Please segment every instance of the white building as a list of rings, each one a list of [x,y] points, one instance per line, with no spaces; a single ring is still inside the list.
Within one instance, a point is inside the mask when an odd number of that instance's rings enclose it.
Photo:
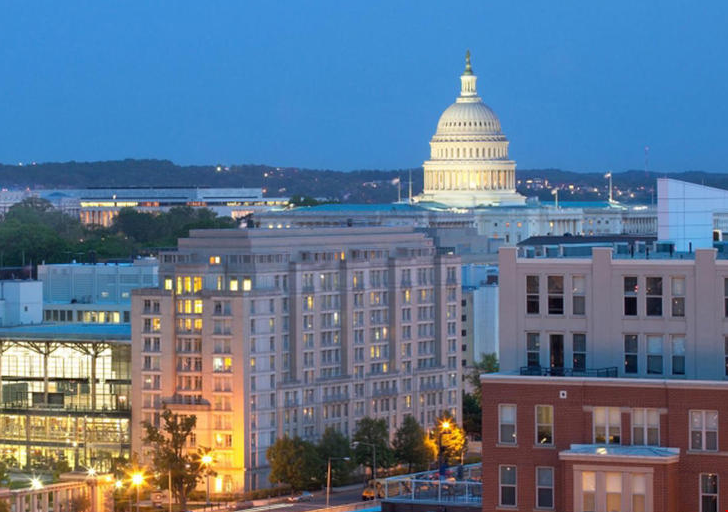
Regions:
[[[438,121],[437,130],[430,143],[431,151],[430,160],[424,162],[424,193],[418,197],[418,201],[431,201],[459,207],[470,207],[492,205],[523,205],[526,198],[516,193],[515,162],[508,158],[508,140],[502,132],[499,119],[477,94],[476,85],[477,77],[472,73],[469,51],[466,55],[466,67],[461,79],[461,93],[454,103],[445,110]]]
[[[463,365],[470,367],[485,354],[498,353],[498,269],[496,265],[468,264],[462,266],[462,317]]]
[[[38,280],[42,282],[42,292],[44,320],[48,322],[75,323],[130,323],[131,289],[154,286],[158,285],[158,261],[154,258],[142,258],[129,263],[69,264],[43,264],[38,266]]]
[[[0,280],[0,327],[33,324],[39,324],[42,320],[42,285],[39,281],[27,280]]]

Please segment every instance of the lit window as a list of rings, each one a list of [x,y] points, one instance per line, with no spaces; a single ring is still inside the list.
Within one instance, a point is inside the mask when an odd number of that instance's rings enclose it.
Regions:
[[[582,510],[585,512],[596,512],[596,473],[589,471],[582,471]]]
[[[553,406],[549,405],[536,405],[536,444],[541,445],[553,445]]]
[[[230,279],[229,286],[229,290],[232,291],[238,291],[239,289],[239,284],[238,279],[232,278],[234,279]]]
[[[618,512],[622,510],[621,504],[622,500],[622,473],[616,473],[608,472],[606,475],[606,510],[613,512]]]
[[[173,279],[171,278],[165,278],[164,281],[164,289],[167,290],[172,290],[173,288]]]
[[[243,281],[243,291],[250,291],[252,288],[252,280],[248,278],[244,278]]]
[[[620,444],[621,434],[621,413],[619,408],[613,407],[595,407],[593,411],[594,437],[594,443],[599,444]]]
[[[210,256],[209,259],[209,264],[212,265],[219,265],[221,261],[221,260],[220,256]]]

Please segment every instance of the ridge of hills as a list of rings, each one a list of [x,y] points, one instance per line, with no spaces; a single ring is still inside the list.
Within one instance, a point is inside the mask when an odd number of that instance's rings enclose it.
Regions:
[[[309,196],[347,203],[383,203],[397,201],[399,178],[402,198],[407,197],[409,176],[411,172],[413,194],[421,193],[423,186],[423,175],[420,168],[389,170],[366,170],[342,171],[248,164],[226,166],[218,165],[178,165],[168,160],[142,159],[89,162],[55,162],[20,165],[0,164],[0,188],[11,189],[150,187],[240,187],[263,188],[265,197]],[[536,196],[543,200],[552,200],[551,187],[561,188],[560,200],[604,200],[607,196],[607,181],[602,173],[585,173],[553,169],[528,169],[517,171],[518,191],[529,197]],[[664,176],[714,187],[728,189],[728,173],[711,173],[700,171],[666,173],[657,171],[630,170],[612,173],[616,199],[625,202],[651,202],[654,198],[655,178]]]

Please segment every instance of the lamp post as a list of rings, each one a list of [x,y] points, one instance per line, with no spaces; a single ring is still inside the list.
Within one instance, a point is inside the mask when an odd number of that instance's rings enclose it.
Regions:
[[[444,460],[444,452],[442,442],[442,438],[444,433],[450,429],[450,422],[447,420],[443,420],[440,424],[438,439],[438,461],[439,475],[442,477],[444,474],[445,465]]]
[[[376,480],[376,474],[377,476],[376,467],[376,445],[372,443],[363,442],[359,441],[355,441],[352,445],[355,449],[359,444],[370,446],[372,448],[373,452],[372,478]],[[375,491],[375,496],[376,494],[376,489]]]
[[[206,470],[206,508],[210,506],[210,465],[212,464],[213,460],[212,456],[208,452],[201,457],[201,461],[204,466],[205,464]]]
[[[331,477],[331,460],[336,460],[351,461],[350,457],[329,457],[327,467],[327,479],[326,502],[326,508],[330,507],[329,506],[330,497]]]
[[[136,511],[139,512],[140,508],[140,488],[144,481],[144,476],[142,472],[137,472],[132,475],[131,482],[136,488]]]

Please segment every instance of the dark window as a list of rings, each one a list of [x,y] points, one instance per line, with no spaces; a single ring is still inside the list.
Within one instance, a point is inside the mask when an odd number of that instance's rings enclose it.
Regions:
[[[564,290],[563,283],[564,279],[563,276],[548,276],[547,282],[548,288],[548,314],[563,315],[564,313]]]
[[[575,333],[573,336],[573,371],[582,371],[582,372],[586,370],[586,335],[582,333]]]
[[[628,334],[624,336],[624,372],[627,374],[634,374],[638,373],[638,336],[633,334]]]
[[[527,314],[539,314],[539,276],[526,276],[526,286]]]
[[[624,316],[637,316],[637,294],[638,288],[637,277],[631,276],[626,276],[624,279]]]
[[[662,316],[662,278],[658,277],[648,277],[646,280],[646,312],[647,316]]]
[[[527,367],[540,367],[540,346],[539,333],[527,333]],[[726,343],[728,344],[728,340]]]

